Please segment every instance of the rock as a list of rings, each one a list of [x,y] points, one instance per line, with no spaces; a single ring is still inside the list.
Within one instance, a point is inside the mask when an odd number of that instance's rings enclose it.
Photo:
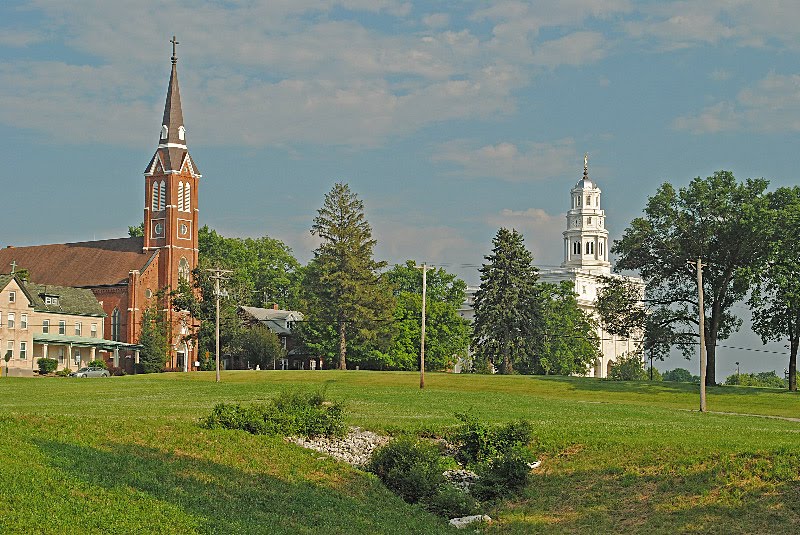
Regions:
[[[471,515],[463,517],[454,518],[449,521],[450,524],[458,529],[462,529],[466,528],[475,523],[491,523],[492,519],[487,515]]]
[[[471,471],[463,469],[458,469],[454,470],[448,470],[442,473],[447,481],[460,490],[467,492],[472,485],[476,482],[479,477],[478,475]]]

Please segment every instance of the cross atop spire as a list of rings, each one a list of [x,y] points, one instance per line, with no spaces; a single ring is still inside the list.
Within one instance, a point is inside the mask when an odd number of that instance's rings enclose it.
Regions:
[[[17,264],[15,260],[12,260],[12,262],[10,264],[12,268],[11,270],[11,274],[15,274]]]
[[[169,41],[173,44],[172,49],[172,55],[171,60],[173,65],[177,64],[176,45],[180,44],[176,39],[176,35],[173,35],[172,40]]]

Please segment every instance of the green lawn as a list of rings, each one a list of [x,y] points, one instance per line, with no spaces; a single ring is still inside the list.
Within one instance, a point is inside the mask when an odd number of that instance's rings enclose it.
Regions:
[[[456,423],[454,413],[467,411],[490,422],[524,418],[532,421],[542,465],[524,496],[487,512],[496,520],[489,533],[641,532],[800,533],[800,422],[771,418],[697,413],[698,386],[669,383],[614,383],[590,379],[427,374],[425,392],[418,389],[418,375],[406,373],[317,371],[293,372],[224,372],[221,385],[214,382],[214,373],[168,374],[101,379],[1,378],[0,391],[0,532],[319,533],[449,533],[446,522],[400,501],[371,476],[279,440],[240,432],[203,430],[196,423],[217,401],[260,401],[285,388],[327,389],[328,398],[345,401],[349,423],[375,430],[437,432]],[[775,390],[722,387],[709,389],[709,410],[800,418],[800,396]]]

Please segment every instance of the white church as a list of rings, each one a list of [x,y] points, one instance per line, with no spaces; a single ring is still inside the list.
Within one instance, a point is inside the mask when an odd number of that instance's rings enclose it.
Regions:
[[[539,274],[541,281],[555,283],[566,280],[573,282],[579,306],[590,314],[595,314],[595,304],[598,291],[602,286],[602,277],[624,277],[638,285],[644,296],[644,284],[641,279],[612,273],[608,255],[608,231],[605,225],[605,213],[601,206],[601,190],[588,174],[588,155],[585,155],[583,176],[570,191],[570,206],[566,213],[566,229],[563,233],[563,261],[559,269],[540,269]],[[611,364],[622,354],[638,350],[642,343],[641,337],[625,338],[610,334],[598,327],[597,333],[600,340],[601,355],[589,370],[589,376],[604,378],[608,376]],[[475,286],[467,289],[467,300],[460,310],[461,316],[472,321],[474,315],[473,309]]]

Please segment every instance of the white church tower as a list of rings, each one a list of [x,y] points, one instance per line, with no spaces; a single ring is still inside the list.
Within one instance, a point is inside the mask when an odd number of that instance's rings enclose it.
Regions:
[[[601,191],[597,184],[589,177],[587,153],[584,158],[583,176],[570,191],[570,204],[566,214],[566,229],[563,233],[563,243],[564,259],[560,269],[542,269],[539,273],[541,280],[553,283],[568,280],[574,284],[578,304],[584,311],[595,315],[595,305],[598,292],[603,284],[602,277],[623,277],[622,275],[612,274],[608,250],[608,235],[605,212],[601,207]],[[639,338],[625,338],[610,334],[598,327],[597,333],[600,340],[601,355],[589,370],[589,376],[604,378],[608,376],[610,364],[623,354],[637,350],[643,341]],[[640,278],[628,278],[639,284],[644,295],[644,285]]]
[[[564,260],[562,267],[597,271],[608,276],[611,271],[611,265],[608,259],[608,232],[605,226],[605,213],[600,204],[601,190],[589,177],[588,170],[588,153],[584,158],[584,166],[583,177],[570,191],[571,204],[566,216],[568,229],[563,232],[564,238]]]

